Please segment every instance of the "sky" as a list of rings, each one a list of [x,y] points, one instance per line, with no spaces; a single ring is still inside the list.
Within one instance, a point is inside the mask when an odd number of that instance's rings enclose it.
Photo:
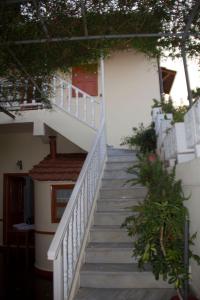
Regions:
[[[188,104],[187,95],[187,90],[184,72],[183,63],[181,58],[172,60],[171,58],[167,58],[167,59],[163,58],[161,62],[161,66],[177,71],[177,73],[170,94],[175,104],[178,105]],[[193,59],[194,60],[188,59],[188,68],[190,80],[191,89],[195,89],[196,87],[200,87],[200,65],[198,65],[198,61]]]

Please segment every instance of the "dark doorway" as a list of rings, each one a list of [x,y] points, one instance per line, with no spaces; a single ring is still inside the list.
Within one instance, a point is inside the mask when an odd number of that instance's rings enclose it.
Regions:
[[[4,221],[3,225],[4,231],[4,245],[18,245],[25,244],[32,241],[27,241],[27,237],[29,237],[31,231],[28,226],[26,230],[22,225],[29,225],[34,223],[34,218],[33,195],[33,182],[31,178],[26,174],[18,173],[20,174],[5,174],[4,177]]]

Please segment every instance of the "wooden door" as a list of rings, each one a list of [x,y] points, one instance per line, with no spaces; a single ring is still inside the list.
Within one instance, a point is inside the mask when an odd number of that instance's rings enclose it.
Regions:
[[[15,235],[13,231],[13,225],[16,224],[23,223],[24,221],[24,195],[25,177],[21,174],[10,175],[6,174],[4,177],[4,223],[3,221],[4,227],[4,244],[15,244]]]
[[[98,71],[96,63],[95,65],[74,67],[72,69],[72,84],[80,89],[85,92],[92,96],[98,96]]]

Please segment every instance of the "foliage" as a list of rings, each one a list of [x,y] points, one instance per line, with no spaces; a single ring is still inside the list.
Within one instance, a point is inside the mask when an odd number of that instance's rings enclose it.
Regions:
[[[176,181],[175,176],[175,168],[170,173],[165,169],[162,162],[156,157],[149,159],[149,155],[144,156],[139,156],[139,160],[138,165],[132,167],[131,172],[138,176],[133,180],[133,184],[141,184],[147,188],[147,194],[144,201],[133,207],[134,215],[127,218],[123,225],[127,230],[129,235],[135,238],[134,245],[133,255],[139,259],[139,267],[144,268],[146,263],[150,263],[152,267],[152,271],[156,279],[162,278],[172,284],[178,289],[183,286],[184,280],[189,277],[188,271],[185,269],[183,260],[184,234],[184,223],[187,216],[188,218],[188,212],[183,203],[186,199],[182,190],[181,181]],[[200,264],[200,257],[194,254],[190,250],[188,254]],[[193,245],[196,235],[190,236],[190,245]]]
[[[167,101],[163,98],[159,101],[155,99],[153,99],[154,104],[153,104],[152,108],[157,107],[161,107],[163,113],[166,114],[171,113],[173,116],[173,122],[183,122],[184,120],[184,116],[186,112],[187,112],[189,108],[187,105],[183,105],[181,106],[175,107],[171,98]]]
[[[192,96],[194,101],[197,101],[195,100],[200,99],[200,88],[198,87],[194,90],[192,90]]]
[[[131,0],[127,1],[123,0],[117,0],[111,1],[105,0],[101,1],[97,0],[72,0],[68,1],[64,0],[37,0],[33,1],[22,1],[23,3],[12,1],[1,1],[0,8],[0,75],[4,76],[11,72],[14,76],[17,71],[24,76],[24,70],[32,75],[50,75],[59,69],[66,71],[72,66],[84,64],[97,61],[102,54],[105,56],[118,49],[126,49],[133,48],[151,56],[156,56],[164,49],[171,50],[171,56],[175,53],[175,48],[179,49],[182,44],[180,37],[146,38],[135,38],[104,40],[95,39],[86,41],[82,40],[76,40],[79,36],[93,36],[115,34],[144,33],[160,33],[179,32],[183,31],[187,22],[192,9],[196,2],[193,0],[182,0],[178,1],[172,0],[167,1],[163,0]],[[199,54],[199,40],[191,37],[187,37],[186,42],[186,50],[190,55]],[[194,35],[199,32],[200,23],[199,14],[194,19],[191,25],[191,31]],[[46,43],[37,43],[16,45],[13,41],[35,40],[46,39]],[[68,37],[69,39],[63,42],[52,42],[52,38],[61,38]],[[71,39],[74,36],[75,40]]]
[[[133,135],[131,136],[124,137],[122,142],[121,145],[128,145],[131,147],[136,146],[137,151],[144,154],[147,153],[151,152],[155,152],[156,148],[156,135],[153,124],[149,125],[151,126],[146,127],[141,123],[139,127],[139,128],[134,127],[132,130],[133,130]]]

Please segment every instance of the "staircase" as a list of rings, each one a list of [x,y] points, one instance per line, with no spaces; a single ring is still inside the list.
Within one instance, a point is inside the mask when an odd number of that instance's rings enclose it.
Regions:
[[[110,300],[114,299],[123,300],[129,300],[150,299],[154,300],[167,299],[173,294],[173,290],[169,288],[169,285],[162,281],[156,281],[148,266],[143,272],[138,270],[136,259],[132,257],[132,251],[133,245],[125,230],[120,227],[127,216],[132,215],[129,208],[144,198],[146,192],[144,187],[138,186],[134,187],[126,183],[133,175],[127,173],[127,168],[136,162],[136,156],[134,152],[129,150],[116,149],[109,147],[108,152],[108,159],[103,178],[99,198],[97,202],[97,209],[94,216],[94,223],[90,231],[90,241],[86,249],[85,259],[85,263],[82,267],[80,274],[80,288],[74,300]]]

